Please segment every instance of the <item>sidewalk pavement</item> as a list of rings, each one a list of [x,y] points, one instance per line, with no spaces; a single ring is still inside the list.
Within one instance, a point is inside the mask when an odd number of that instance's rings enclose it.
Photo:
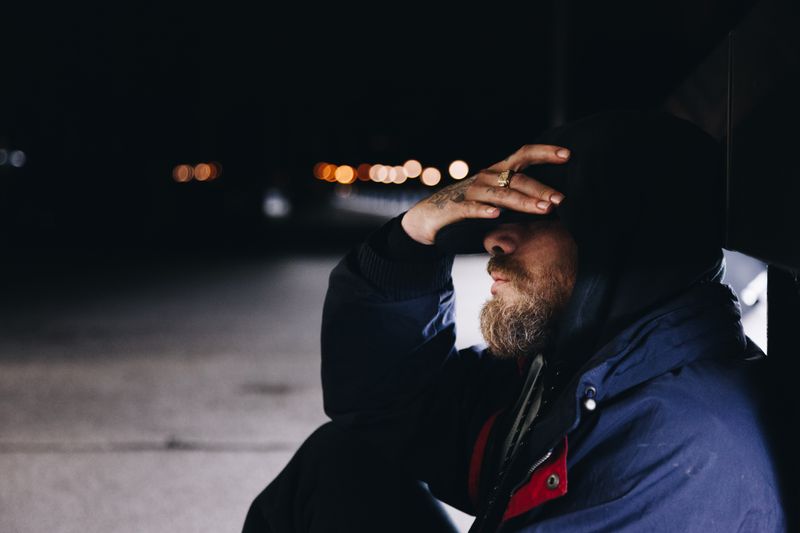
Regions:
[[[188,265],[146,275],[106,276],[97,282],[86,276],[73,280],[66,274],[61,280],[27,281],[22,294],[0,301],[0,528],[3,533],[180,532],[238,532],[251,500],[280,471],[305,437],[328,418],[323,414],[319,376],[319,323],[328,274],[338,258],[294,258],[199,266]],[[489,279],[484,272],[485,258],[463,258],[455,267],[461,347],[481,341],[477,331],[477,309],[488,293]],[[472,518],[449,508],[460,528],[466,531]]]

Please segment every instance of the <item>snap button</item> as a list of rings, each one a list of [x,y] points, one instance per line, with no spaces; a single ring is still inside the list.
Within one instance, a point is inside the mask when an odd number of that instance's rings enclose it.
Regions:
[[[558,487],[560,483],[560,478],[557,474],[553,473],[546,479],[546,484],[547,488],[552,490],[558,488]]]
[[[594,386],[590,386],[585,389],[584,395],[584,399],[583,404],[586,410],[591,411],[595,410],[597,406],[597,403],[595,399],[596,394],[596,390]]]

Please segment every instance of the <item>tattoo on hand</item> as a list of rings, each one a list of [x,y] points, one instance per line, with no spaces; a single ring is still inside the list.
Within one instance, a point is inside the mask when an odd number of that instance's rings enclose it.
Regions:
[[[443,189],[430,196],[427,201],[433,204],[439,209],[444,209],[448,201],[455,203],[463,203],[466,199],[465,194],[467,189],[474,179],[475,178],[471,178],[462,182]]]

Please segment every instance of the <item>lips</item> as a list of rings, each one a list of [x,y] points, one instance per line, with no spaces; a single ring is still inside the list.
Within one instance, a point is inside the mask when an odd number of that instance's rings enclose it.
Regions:
[[[494,281],[491,287],[490,291],[492,295],[495,295],[498,289],[503,285],[509,282],[508,278],[501,274],[493,271],[489,273]]]
[[[508,276],[501,273],[497,271],[492,271],[491,270],[490,275],[494,281],[507,281],[509,280]]]

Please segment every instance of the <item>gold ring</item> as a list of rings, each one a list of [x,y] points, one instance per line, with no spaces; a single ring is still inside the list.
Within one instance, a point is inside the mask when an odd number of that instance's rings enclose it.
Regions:
[[[511,179],[513,176],[513,171],[509,169],[510,170],[505,170],[501,172],[498,177],[497,186],[504,188],[510,188]]]

